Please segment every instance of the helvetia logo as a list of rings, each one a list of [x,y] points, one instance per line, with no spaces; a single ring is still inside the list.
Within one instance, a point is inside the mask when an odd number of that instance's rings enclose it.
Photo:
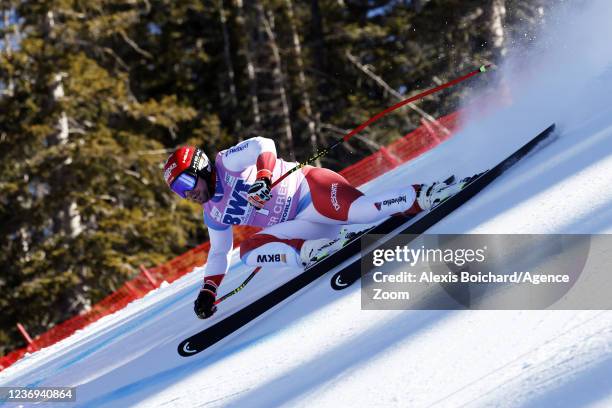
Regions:
[[[260,263],[278,262],[287,263],[285,254],[265,254],[261,255],[257,255],[257,262]]]
[[[403,202],[407,202],[407,199],[405,195],[403,195],[392,199],[386,200],[382,202],[375,202],[374,204],[379,211],[381,210],[382,206],[390,206],[394,204],[398,204]]]
[[[246,143],[240,144],[227,150],[224,154],[225,158],[226,157],[234,153],[240,152],[241,151],[247,148],[249,143],[248,142],[244,142]]]
[[[331,186],[330,199],[331,197],[331,203],[336,212],[340,210],[340,205],[337,198],[337,193],[338,183],[332,183]]]

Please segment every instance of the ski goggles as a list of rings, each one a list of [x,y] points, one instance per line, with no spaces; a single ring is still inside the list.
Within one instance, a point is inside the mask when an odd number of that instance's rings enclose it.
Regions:
[[[186,193],[193,190],[197,183],[197,177],[188,173],[184,173],[177,177],[171,186],[172,191],[173,191],[181,197],[186,199]]]

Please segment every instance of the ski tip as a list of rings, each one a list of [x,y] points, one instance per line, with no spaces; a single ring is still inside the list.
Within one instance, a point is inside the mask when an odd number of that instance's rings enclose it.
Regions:
[[[455,175],[450,175],[450,176],[442,182],[445,184],[450,184],[454,183],[455,179],[456,179]]]
[[[488,67],[491,65],[482,65],[482,67],[481,65],[479,69],[480,71],[481,72],[486,72]]]

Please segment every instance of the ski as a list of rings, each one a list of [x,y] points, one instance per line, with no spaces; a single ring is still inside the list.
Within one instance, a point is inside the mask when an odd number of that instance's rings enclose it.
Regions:
[[[392,217],[373,227],[363,231],[352,238],[342,248],[309,267],[302,273],[243,308],[220,321],[181,341],[177,348],[179,355],[186,357],[195,355],[205,350],[255,319],[336,267],[360,253],[361,249],[361,238],[366,234],[381,234],[394,236],[399,233],[422,233],[473,196],[533,149],[536,145],[549,136],[554,128],[553,124],[496,166],[470,182],[465,188],[430,211],[412,218],[402,217]],[[360,278],[360,258],[358,258],[332,277],[332,288],[337,289],[344,289]]]
[[[410,223],[401,230],[393,235],[406,234],[417,236],[424,233],[431,227],[458,208],[482,190],[527,154],[533,150],[535,146],[548,137],[554,129],[555,125],[552,124],[534,138],[494,167],[482,173],[478,176],[468,182],[462,190],[439,204],[421,217]],[[331,285],[334,290],[342,290],[350,286],[361,278],[361,257],[357,259],[333,275],[331,279]],[[367,251],[372,253],[381,243],[377,243],[376,247],[368,248]]]

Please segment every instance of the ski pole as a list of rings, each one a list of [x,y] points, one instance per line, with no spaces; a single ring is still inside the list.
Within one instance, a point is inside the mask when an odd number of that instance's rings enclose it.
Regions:
[[[405,105],[420,99],[444,89],[453,86],[478,74],[486,72],[491,65],[487,64],[462,76],[408,98],[380,112],[355,128],[342,137],[323,149],[318,151],[309,159],[302,163],[298,162],[296,166],[282,175],[275,181],[271,184],[271,188],[277,185],[289,175],[298,170],[313,162],[320,157],[328,153],[342,143],[346,141],[373,123],[377,121],[391,112]]]
[[[242,290],[255,275],[261,270],[261,266],[257,266],[245,280],[242,284],[230,292],[224,295],[218,299],[214,302],[215,305],[232,296]]]

